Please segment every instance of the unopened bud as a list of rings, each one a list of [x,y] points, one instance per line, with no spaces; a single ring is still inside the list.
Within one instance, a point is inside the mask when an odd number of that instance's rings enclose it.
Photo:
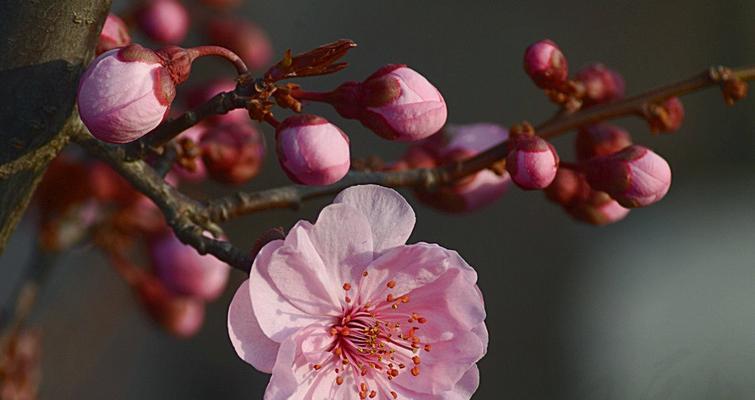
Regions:
[[[258,174],[262,165],[265,149],[262,135],[247,120],[216,125],[211,127],[201,141],[202,157],[203,162],[211,177],[220,182],[238,185],[247,182]]]
[[[180,1],[176,0],[148,0],[144,5],[137,13],[137,22],[141,30],[152,40],[162,44],[170,44],[174,45],[182,42],[188,33],[190,19],[188,11]]]
[[[555,177],[557,172],[559,162],[559,158],[555,149],[550,143],[538,136],[520,136],[512,139],[511,150],[506,160],[506,168],[514,181],[517,185],[526,190],[530,190],[543,189],[549,186]]]
[[[558,46],[553,41],[545,39],[534,43],[526,49],[524,57],[524,69],[538,87],[545,89],[557,89],[565,83],[568,77],[568,64],[566,58]]]
[[[349,171],[350,159],[349,140],[345,133],[322,117],[308,114],[303,114],[290,117],[283,121],[276,129],[276,149],[280,164],[290,179],[298,183],[309,185],[327,185],[339,181]]]
[[[99,37],[98,43],[95,52],[97,56],[109,50],[125,46],[131,43],[131,38],[128,32],[126,25],[123,20],[114,14],[110,13],[106,19]]]
[[[659,104],[650,106],[648,110],[649,111],[647,117],[650,127],[653,132],[666,132],[671,133],[677,131],[682,125],[685,114],[684,108],[682,103],[678,97],[672,97]]]
[[[604,156],[612,154],[632,145],[631,137],[627,131],[617,126],[606,124],[597,124],[588,126],[580,129],[577,134],[575,141],[577,159],[581,161],[589,159],[598,156]]]
[[[585,92],[583,99],[583,103],[587,106],[604,103],[620,99],[624,96],[625,90],[625,83],[623,77],[617,72],[608,68],[602,64],[597,63],[588,66],[577,72],[576,79],[584,85]]]
[[[270,63],[273,53],[272,46],[266,33],[259,27],[246,19],[224,17],[212,19],[207,26],[207,34],[211,42],[217,45],[225,47],[239,55],[250,68],[258,70],[264,68]]]

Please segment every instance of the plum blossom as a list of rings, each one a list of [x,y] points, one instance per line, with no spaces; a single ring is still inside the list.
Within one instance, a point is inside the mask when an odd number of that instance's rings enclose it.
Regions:
[[[414,212],[407,202],[394,190],[372,185],[352,187],[341,192],[332,204],[324,208],[315,223],[299,221],[283,240],[274,240],[263,247],[254,261],[249,279],[240,286],[231,303],[228,316],[229,337],[239,356],[258,370],[272,374],[264,398],[268,400],[297,399],[335,400],[360,398],[428,400],[432,399],[459,400],[471,398],[480,381],[476,363],[486,352],[488,340],[482,294],[476,284],[477,274],[456,252],[428,243],[405,244],[415,224]]]

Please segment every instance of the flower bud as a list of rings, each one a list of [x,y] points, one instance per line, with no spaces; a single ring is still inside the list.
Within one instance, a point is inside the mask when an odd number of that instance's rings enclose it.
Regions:
[[[617,72],[608,68],[602,64],[596,63],[588,66],[577,72],[576,79],[584,85],[585,91],[583,99],[584,106],[588,106],[617,100],[623,97],[625,92],[625,83],[623,77]]]
[[[609,197],[606,193],[600,192],[592,191],[588,199],[566,207],[565,210],[576,219],[583,222],[594,225],[601,226],[616,222],[621,220],[627,216],[630,210],[622,206],[616,201]]]
[[[556,175],[559,162],[559,158],[555,149],[550,143],[538,136],[521,136],[514,139],[511,144],[511,150],[506,160],[506,168],[515,183],[523,189],[528,190],[544,189],[550,185]]]
[[[298,183],[309,185],[327,185],[339,181],[349,171],[350,161],[349,140],[345,133],[322,117],[308,114],[301,114],[287,118],[276,128],[276,149],[280,164],[290,179]]]
[[[198,124],[181,133],[177,140],[182,147],[183,151],[187,152],[187,148],[191,149],[192,153],[197,153],[195,158],[191,158],[187,157],[179,162],[175,163],[172,170],[181,181],[192,182],[196,183],[204,180],[207,176],[207,169],[204,162],[199,156],[199,146],[200,142],[208,130],[208,124]]]
[[[508,131],[499,125],[488,123],[478,123],[463,125],[449,125],[440,133],[412,145],[402,159],[409,168],[431,168],[436,166],[470,158],[508,140]],[[499,175],[490,170],[483,170],[460,180],[432,191],[417,190],[417,198],[433,207],[447,212],[458,213],[476,210],[495,202],[507,191],[511,180],[507,172]]]
[[[163,44],[178,44],[182,42],[186,36],[189,28],[189,13],[183,4],[177,0],[148,0],[144,6],[138,11],[136,16],[138,25],[143,32],[153,41]]]
[[[257,70],[264,68],[269,64],[273,55],[272,46],[266,33],[259,27],[246,19],[222,17],[213,19],[208,23],[207,30],[207,34],[211,42],[217,45],[227,48],[240,56],[249,68]]]
[[[126,25],[123,20],[114,14],[110,13],[106,19],[99,37],[95,52],[97,56],[109,50],[125,46],[131,43],[131,38],[128,32]]]
[[[168,332],[178,337],[187,338],[197,333],[203,324],[205,313],[205,304],[199,299],[177,295],[168,290],[162,282],[153,276],[145,274],[140,276],[134,283],[134,289],[149,315]]]
[[[263,136],[246,121],[242,122],[226,123],[211,127],[201,141],[202,159],[211,177],[220,182],[231,184],[243,184],[258,174],[264,157],[264,147]]]
[[[598,124],[589,126],[579,129],[575,142],[577,159],[583,161],[598,156],[604,156],[612,154],[632,145],[631,137],[627,131],[617,126],[606,124]]]
[[[211,255],[200,255],[193,247],[184,244],[170,231],[155,239],[150,243],[150,257],[156,274],[168,289],[176,293],[199,298],[205,300],[213,300],[219,296],[225,288],[230,271],[229,266]]]
[[[575,203],[587,197],[591,189],[585,180],[584,176],[580,173],[571,169],[560,167],[553,181],[544,191],[547,198],[552,201],[565,206]]]
[[[526,49],[524,57],[524,69],[538,87],[545,89],[556,89],[566,82],[568,75],[568,64],[566,58],[558,46],[553,41],[545,39],[534,43]]]
[[[671,182],[671,170],[666,160],[647,148],[634,145],[612,155],[595,158],[585,164],[585,173],[590,186],[597,190],[604,191],[626,208],[645,207],[663,198],[669,189]]]
[[[186,50],[178,48],[167,48],[156,52],[134,44],[118,49],[107,51],[95,59],[82,76],[79,85],[77,99],[81,119],[93,136],[103,141],[113,143],[126,143],[136,140],[159,125],[166,115],[175,96],[176,86],[187,78],[194,55],[189,55]]]
[[[404,65],[393,64],[382,67],[361,83],[347,82],[329,94],[329,100],[343,117],[359,120],[362,124],[385,139],[401,141],[414,141],[423,139],[439,131],[447,120],[447,107],[441,94],[426,78]]]
[[[669,133],[677,131],[681,127],[685,114],[684,108],[682,103],[678,97],[673,97],[666,100],[654,109],[648,117],[648,120],[650,127],[653,132],[667,132]]]
[[[198,87],[194,88],[187,93],[187,106],[190,108],[195,108],[205,103],[218,94],[225,92],[230,92],[235,90],[236,84],[233,80],[227,79],[220,79],[209,82]],[[248,112],[244,109],[240,108],[229,111],[225,114],[208,116],[205,121],[213,123],[228,122],[249,122]]]

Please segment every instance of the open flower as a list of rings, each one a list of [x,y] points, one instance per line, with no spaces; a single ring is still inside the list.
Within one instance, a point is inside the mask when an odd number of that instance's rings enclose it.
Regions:
[[[228,323],[231,342],[241,358],[263,372],[273,373],[265,395],[266,400],[299,399],[349,399],[360,398],[425,400],[434,399],[459,400],[470,398],[478,386],[479,378],[476,362],[485,354],[488,340],[483,299],[476,282],[476,273],[457,253],[434,244],[405,244],[414,226],[415,216],[409,204],[395,191],[374,185],[351,187],[340,193],[332,205],[325,207],[314,224],[299,221],[283,240],[272,241],[263,247],[254,262],[249,278],[238,290],[229,308]]]

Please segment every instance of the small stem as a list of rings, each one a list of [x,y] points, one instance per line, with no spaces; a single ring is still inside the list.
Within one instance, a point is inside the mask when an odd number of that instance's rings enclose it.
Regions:
[[[271,125],[272,127],[278,129],[276,128],[280,125],[280,121],[277,118],[276,119],[272,113],[266,113],[264,117],[264,121]]]
[[[239,75],[247,74],[248,68],[241,58],[235,53],[228,49],[218,46],[199,46],[188,49],[188,50],[196,55],[196,57],[211,56],[217,56],[222,57],[233,63]]]
[[[303,100],[319,102],[330,103],[331,101],[331,92],[315,92],[305,91],[299,88],[298,88],[291,91],[291,96],[299,100]]]

